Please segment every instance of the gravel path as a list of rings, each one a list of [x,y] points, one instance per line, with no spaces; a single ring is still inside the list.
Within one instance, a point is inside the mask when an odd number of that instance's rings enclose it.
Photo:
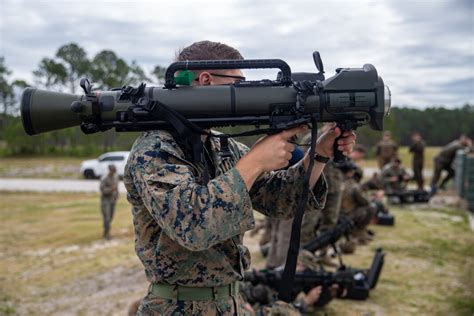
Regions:
[[[0,178],[0,191],[28,191],[51,192],[99,192],[99,180],[85,180],[63,179],[39,179],[17,178]],[[364,174],[365,178],[370,177],[374,172],[378,172],[378,168],[364,168]],[[119,189],[120,193],[126,193],[126,191],[122,181],[120,182]],[[424,174],[425,178],[432,176],[432,170],[424,170]]]

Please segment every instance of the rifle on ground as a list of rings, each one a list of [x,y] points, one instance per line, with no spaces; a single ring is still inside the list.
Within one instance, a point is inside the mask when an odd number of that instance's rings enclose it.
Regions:
[[[313,252],[334,244],[341,238],[344,236],[348,236],[352,231],[355,227],[353,221],[347,217],[341,216],[337,225],[333,228],[326,231],[309,241],[303,245],[303,249]]]
[[[384,264],[385,253],[379,247],[376,251],[370,268],[366,270],[344,267],[334,272],[324,271],[326,270],[314,271],[309,269],[295,273],[294,285],[291,292],[291,298],[293,301],[300,292],[308,293],[312,289],[322,285],[322,291],[319,299],[314,306],[323,306],[329,303],[333,298],[333,285],[337,285],[337,293],[336,297],[344,299],[365,300],[369,297],[370,290],[375,288]],[[245,272],[244,279],[245,282],[250,282],[256,289],[255,291],[247,290],[245,296],[246,300],[251,304],[257,303],[264,304],[270,304],[268,297],[265,292],[255,286],[262,285],[269,287],[276,292],[281,287],[283,270],[279,269],[274,270],[263,270],[259,271],[255,270]]]
[[[428,191],[424,190],[401,190],[393,192],[386,193],[388,200],[391,204],[402,204],[423,203],[428,203],[430,199],[430,195]]]

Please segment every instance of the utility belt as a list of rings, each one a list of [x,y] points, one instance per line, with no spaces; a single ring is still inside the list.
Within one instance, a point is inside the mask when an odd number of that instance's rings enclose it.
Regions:
[[[150,284],[149,290],[148,292],[165,299],[176,301],[196,301],[219,300],[226,299],[237,296],[238,290],[238,282],[234,282],[227,285],[211,287],[193,287],[155,283]]]

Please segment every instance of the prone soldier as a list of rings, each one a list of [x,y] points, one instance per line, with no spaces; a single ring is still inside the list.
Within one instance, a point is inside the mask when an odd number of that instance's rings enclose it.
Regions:
[[[357,181],[353,177],[357,167],[353,162],[349,161],[339,167],[345,176],[344,188],[342,193],[341,212],[350,218],[354,223],[356,228],[352,235],[357,239],[359,243],[363,244],[372,239],[372,236],[369,235],[366,229],[370,222],[373,216],[374,210],[369,200],[364,196],[361,188]]]

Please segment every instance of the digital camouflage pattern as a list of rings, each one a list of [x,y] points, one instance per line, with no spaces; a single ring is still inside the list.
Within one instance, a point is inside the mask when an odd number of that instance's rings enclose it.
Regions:
[[[175,301],[162,298],[151,293],[147,293],[149,294],[143,298],[139,307],[137,315],[144,316],[164,316],[187,315],[198,316],[207,315],[211,316],[230,315],[239,315],[246,316],[251,314],[244,309],[244,303],[239,294],[236,298],[230,297],[227,299],[208,301]]]
[[[265,174],[258,178],[250,191],[246,189],[245,184],[239,173],[234,167],[237,162],[248,150],[246,146],[229,139],[230,158],[223,158],[219,155],[220,143],[218,138],[210,138],[212,161],[216,169],[215,178],[203,185],[204,164],[194,164],[186,160],[183,152],[170,133],[163,131],[150,131],[142,134],[133,145],[125,170],[124,181],[132,208],[135,232],[135,243],[136,253],[144,265],[147,278],[150,282],[202,287],[226,285],[243,278],[243,271],[250,266],[250,253],[242,244],[243,234],[254,227],[253,209],[272,217],[288,218],[293,216],[301,196],[304,170],[301,162],[285,170]],[[327,188],[322,176],[311,193],[307,209],[321,208]]]
[[[328,191],[324,208],[322,212],[322,217],[321,228],[330,228],[337,224],[339,216],[341,204],[342,192],[344,185],[344,178],[343,174],[337,167],[335,163],[331,159],[327,164],[324,170],[324,174],[327,182],[328,187]]]

